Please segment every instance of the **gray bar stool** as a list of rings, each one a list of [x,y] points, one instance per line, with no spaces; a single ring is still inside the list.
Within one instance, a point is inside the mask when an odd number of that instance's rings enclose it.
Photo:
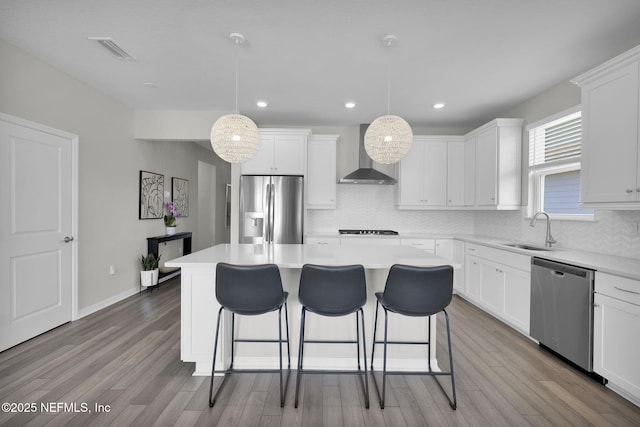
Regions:
[[[290,373],[290,361],[289,330],[287,308],[287,302],[288,292],[283,291],[280,273],[277,265],[273,264],[246,266],[218,263],[216,269],[216,298],[221,306],[218,313],[215,336],[212,370],[209,399],[209,406],[213,407],[219,393],[222,389],[229,374],[236,372],[255,373],[280,373],[280,393],[281,407],[283,407]],[[270,370],[266,369],[256,370],[238,370],[233,368],[234,358],[234,345],[239,342],[278,343],[280,360],[279,369]],[[278,310],[278,339],[245,339],[235,338],[235,315],[253,316],[268,313]],[[216,362],[220,321],[223,310],[231,311],[231,360],[229,369],[216,371]],[[283,382],[283,362],[282,345],[285,341],[287,345],[288,362],[287,369],[287,378]],[[214,378],[214,373],[224,373],[225,375],[215,394],[213,394]],[[282,339],[282,309],[284,305],[286,340]]]
[[[447,397],[451,408],[455,410],[457,405],[454,376],[449,318],[445,308],[451,303],[453,287],[453,270],[452,266],[424,267],[416,267],[396,264],[391,267],[387,279],[384,291],[375,294],[377,299],[374,326],[374,331],[371,367],[374,382],[380,403],[380,407],[384,410],[387,375],[431,375]],[[434,315],[440,312],[444,312],[446,321],[450,370],[446,372],[432,370],[430,357],[431,327],[431,317],[428,318],[428,341],[389,341],[388,336],[388,312],[414,317],[422,317]],[[387,371],[387,344],[422,345],[427,345],[428,371],[417,372],[395,371]],[[382,380],[382,391],[381,393],[375,377],[373,366],[375,344],[384,344]],[[385,316],[383,341],[376,341],[378,313],[379,306],[383,307]],[[436,376],[451,376],[452,398],[446,392]]]
[[[323,266],[307,264],[302,267],[299,289],[299,301],[302,307],[295,400],[294,406],[298,408],[298,399],[301,374],[331,373],[336,374],[359,374],[363,383],[365,406],[369,409],[369,394],[366,364],[366,349],[363,307],[367,300],[365,272],[362,265],[338,266]],[[356,344],[357,350],[357,370],[347,371],[303,370],[304,343]],[[305,338],[306,311],[323,316],[335,317],[355,314],[356,320],[356,340],[311,340]],[[362,333],[362,351],[363,369],[361,369],[360,358],[360,328]]]

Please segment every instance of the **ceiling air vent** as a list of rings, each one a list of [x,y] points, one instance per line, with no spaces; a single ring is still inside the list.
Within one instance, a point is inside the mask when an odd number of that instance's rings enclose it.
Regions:
[[[90,40],[94,41],[109,51],[113,55],[120,59],[129,60],[133,60],[134,58],[117,44],[112,38],[108,37],[89,37],[89,41]]]

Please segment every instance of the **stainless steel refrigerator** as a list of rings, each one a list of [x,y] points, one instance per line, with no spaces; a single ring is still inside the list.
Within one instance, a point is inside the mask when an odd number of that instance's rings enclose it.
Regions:
[[[260,176],[242,175],[240,179],[240,214],[239,229],[240,243],[270,243],[297,244],[302,243],[303,227],[303,176]]]

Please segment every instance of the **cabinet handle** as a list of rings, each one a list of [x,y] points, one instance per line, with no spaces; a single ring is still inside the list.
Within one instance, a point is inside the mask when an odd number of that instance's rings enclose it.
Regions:
[[[640,292],[633,291],[621,288],[617,286],[614,286],[614,288],[620,291],[633,294],[640,295]]]
[[[593,303],[593,307],[596,308],[600,307],[600,304],[596,303]]]
[[[631,189],[627,189],[626,192],[628,194],[632,193],[634,191]]]

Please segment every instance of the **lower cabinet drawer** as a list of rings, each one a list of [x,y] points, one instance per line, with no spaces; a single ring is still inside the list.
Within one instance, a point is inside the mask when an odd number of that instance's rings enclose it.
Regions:
[[[595,289],[595,292],[628,302],[633,304],[640,305],[640,281],[635,280],[619,276],[611,275],[606,273],[596,272],[594,285]]]

